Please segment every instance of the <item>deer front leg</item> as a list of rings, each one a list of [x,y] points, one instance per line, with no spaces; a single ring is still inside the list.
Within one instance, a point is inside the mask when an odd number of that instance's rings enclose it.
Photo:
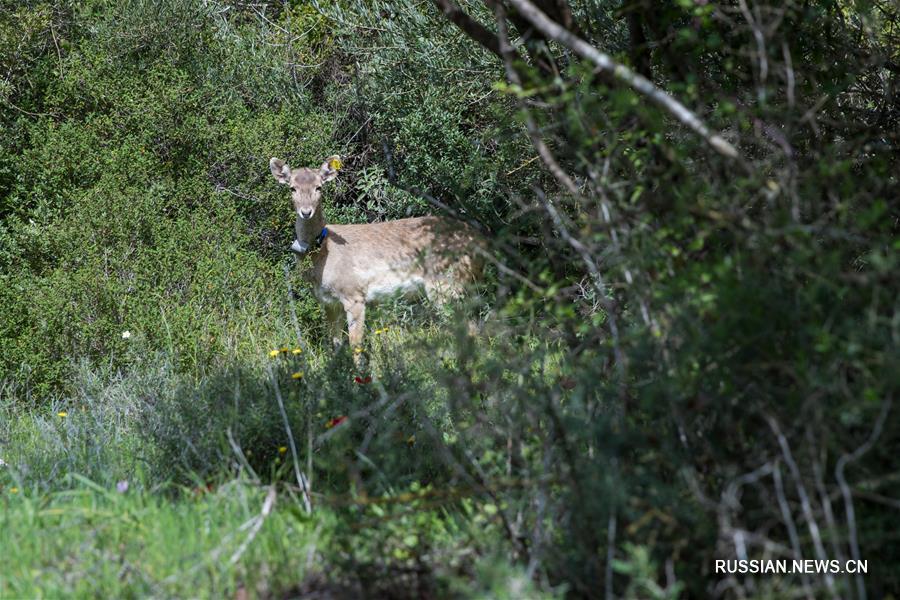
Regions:
[[[339,304],[327,304],[325,309],[329,330],[332,340],[334,349],[336,350],[343,344],[343,333],[344,315],[343,307]]]
[[[344,303],[344,308],[346,312],[350,345],[356,367],[362,366],[362,347],[364,335],[365,307],[365,302],[361,300],[349,300]]]

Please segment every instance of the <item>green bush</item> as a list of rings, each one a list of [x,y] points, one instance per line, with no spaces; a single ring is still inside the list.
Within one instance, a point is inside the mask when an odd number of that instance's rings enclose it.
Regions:
[[[285,309],[280,258],[291,233],[287,200],[268,179],[267,160],[275,153],[308,164],[329,153],[329,121],[287,73],[254,82],[239,73],[279,72],[286,57],[274,40],[282,31],[260,20],[221,21],[206,2],[134,3],[123,4],[92,3],[72,11],[67,27],[66,53],[57,77],[48,80],[38,109],[52,115],[31,120],[7,113],[20,136],[6,140],[18,159],[4,162],[10,187],[4,197],[4,224],[0,234],[5,310],[0,328],[0,370],[5,378],[24,379],[43,392],[63,386],[74,356],[124,366],[142,358],[121,335],[126,330],[145,343],[141,350],[166,348],[175,353],[180,367],[197,373],[228,349],[245,348],[255,339],[274,339],[283,334],[277,322],[262,317]],[[286,12],[279,17],[298,27],[322,21],[316,14]],[[324,57],[328,45],[319,38],[311,47]],[[301,312],[309,318],[318,311],[308,301]],[[228,78],[242,80],[248,89],[235,89]],[[252,37],[259,38],[257,50],[246,47]]]

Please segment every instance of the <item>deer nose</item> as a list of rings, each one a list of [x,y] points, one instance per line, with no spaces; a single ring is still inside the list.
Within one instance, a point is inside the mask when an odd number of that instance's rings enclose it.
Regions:
[[[313,213],[313,209],[300,209],[299,208],[298,213],[301,219],[308,219],[312,217]]]

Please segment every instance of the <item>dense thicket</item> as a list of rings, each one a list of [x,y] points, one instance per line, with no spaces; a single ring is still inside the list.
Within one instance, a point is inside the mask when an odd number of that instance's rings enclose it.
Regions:
[[[883,597],[897,591],[898,447],[898,227],[900,12],[888,3],[841,0],[608,2],[356,3],[61,1],[42,3],[0,2],[0,375],[14,391],[9,405],[32,410],[67,397],[91,404],[70,377],[78,360],[102,378],[132,377],[126,394],[94,393],[97,410],[114,398],[143,420],[136,452],[147,465],[147,484],[178,477],[222,477],[247,469],[289,480],[293,473],[271,467],[284,432],[273,392],[305,368],[302,386],[289,389],[286,421],[309,436],[301,461],[324,505],[336,505],[332,578],[386,593],[434,594],[541,593],[590,597],[785,596]],[[459,314],[484,317],[478,338],[400,303],[382,310],[379,323],[404,324],[403,333],[370,337],[375,385],[357,385],[343,353],[266,371],[258,365],[262,350],[294,339],[293,315],[314,352],[319,346],[319,308],[283,270],[292,229],[287,199],[267,174],[270,155],[311,166],[333,152],[346,156],[345,167],[327,199],[329,221],[369,221],[446,210],[481,227],[491,242],[490,277]],[[868,576],[726,576],[712,571],[715,558],[868,558]],[[632,83],[636,72],[697,115],[711,133],[699,135]],[[631,69],[625,74],[584,59],[571,35]],[[338,414],[352,415],[345,435],[313,425]],[[529,9],[540,11],[566,35],[551,35]],[[97,470],[130,468],[120,455],[97,464]],[[718,133],[737,158],[708,141]],[[376,494],[394,497],[386,506],[365,501]],[[235,445],[255,453],[235,462]]]

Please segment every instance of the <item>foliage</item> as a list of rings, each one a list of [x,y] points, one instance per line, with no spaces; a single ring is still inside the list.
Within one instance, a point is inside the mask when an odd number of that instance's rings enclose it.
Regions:
[[[514,3],[337,2],[107,1],[0,3],[0,382],[0,494],[2,547],[22,547],[0,572],[0,594],[156,595],[329,593],[427,597],[788,596],[886,597],[900,589],[894,528],[898,491],[897,228],[898,12],[884,2],[535,2],[557,23],[670,94],[740,153],[730,160],[629,83],[624,70],[603,70],[536,26]],[[347,160],[325,203],[330,222],[373,221],[446,210],[480,226],[490,243],[490,276],[467,300],[439,314],[397,300],[369,313],[368,372],[354,370],[349,352],[326,349],[320,311],[285,253],[292,235],[287,198],[267,173],[268,157],[310,166],[336,151]],[[733,577],[713,572],[713,560],[762,557],[868,559],[870,575]],[[239,561],[214,553],[221,540],[242,540],[271,488],[279,501]],[[313,515],[304,515],[302,477],[311,484]],[[184,556],[201,565],[195,573],[176,569]],[[194,500],[192,489],[220,489]],[[115,554],[121,572],[102,565]],[[30,568],[48,577],[41,590]],[[96,588],[82,574],[99,571]]]

